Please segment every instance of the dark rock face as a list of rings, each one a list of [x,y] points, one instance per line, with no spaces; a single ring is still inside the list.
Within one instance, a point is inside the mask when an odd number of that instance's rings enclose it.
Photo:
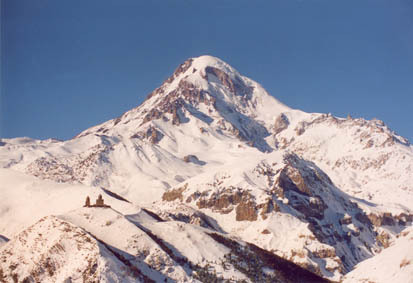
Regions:
[[[245,201],[247,202],[241,202],[236,208],[236,220],[239,221],[253,221],[257,220],[257,210],[254,202],[250,201]]]
[[[400,225],[404,226],[408,224],[413,222],[413,215],[411,214],[402,213],[399,215],[392,215],[391,213],[387,213],[379,214],[370,213],[367,217],[368,221],[370,221],[373,225],[377,227],[386,226],[391,226]]]
[[[177,88],[165,95],[161,101],[153,108],[148,112],[146,114],[142,122],[144,124],[150,121],[162,118],[167,113],[172,114],[172,123],[175,125],[179,125],[187,120],[184,115],[184,111],[188,111],[195,116],[198,114],[197,118],[204,119],[208,123],[212,122],[211,118],[208,119],[208,116],[196,110],[196,106],[200,103],[204,103],[206,105],[214,105],[215,99],[206,91],[200,89],[191,83],[183,79],[179,83]]]
[[[206,163],[206,162],[199,160],[197,156],[193,155],[188,155],[183,158],[183,160],[187,163],[191,163],[189,162],[199,165],[205,165]]]
[[[161,119],[168,120],[171,115],[172,124],[178,126],[189,121],[193,118],[199,119],[209,125],[215,120],[209,114],[216,111],[227,125],[219,129],[231,134],[250,146],[254,147],[263,152],[270,152],[272,149],[265,140],[270,134],[264,125],[253,118],[248,116],[245,108],[256,107],[256,102],[252,101],[253,87],[246,85],[242,78],[237,76],[233,77],[218,68],[207,66],[204,70],[200,70],[202,77],[208,81],[219,81],[221,85],[227,88],[229,92],[236,96],[237,103],[233,104],[222,98],[212,85],[205,89],[195,85],[184,77],[179,77],[182,73],[187,71],[191,66],[193,60],[188,60],[175,71],[174,75],[169,78],[164,84],[147,97],[148,99],[157,95],[159,97],[152,109],[141,112],[144,116],[141,125],[151,121]],[[168,86],[176,79],[180,79],[176,88],[167,92]],[[201,103],[207,106],[209,113],[203,113],[198,107]]]
[[[289,124],[288,118],[282,112],[276,119],[274,126],[274,134],[276,135],[278,134],[287,128]]]
[[[233,210],[232,206],[241,203],[242,199],[246,199],[250,197],[250,196],[247,192],[243,192],[234,188],[230,188],[225,191],[225,190],[221,193],[213,193],[208,199],[207,196],[200,193],[195,193],[191,196],[194,201],[198,199],[197,204],[198,208],[209,208],[215,211],[227,214]],[[231,189],[235,189],[234,191]]]
[[[257,220],[258,209],[253,196],[249,192],[240,190],[233,187],[231,187],[219,193],[215,193],[209,194],[209,192],[195,192],[186,199],[186,203],[195,202],[199,209],[203,209],[207,208],[222,214],[227,214],[236,209],[236,221],[253,221]],[[186,185],[180,188],[171,190],[164,193],[162,199],[165,201],[173,201],[178,200],[183,201],[183,193],[188,186]]]
[[[238,190],[233,187],[227,189],[220,193],[214,193],[210,195],[206,193],[203,194],[199,193],[195,193],[190,196],[187,200],[187,202],[195,201],[197,200],[196,204],[200,209],[207,208],[211,209],[216,212],[227,214],[231,212],[235,208],[237,221],[253,221],[257,220],[257,216],[258,210],[257,206],[253,197],[249,192],[245,191]]]
[[[377,235],[376,239],[379,244],[385,248],[388,248],[390,245],[390,239],[391,239],[390,235],[385,232],[381,232],[381,233]]]
[[[177,200],[195,205],[199,209],[209,209],[216,213],[227,214],[234,212],[236,221],[256,221],[270,217],[271,213],[278,212],[290,214],[308,224],[308,228],[319,242],[327,244],[328,248],[311,253],[310,258],[318,258],[322,260],[328,258],[332,259],[338,264],[329,271],[344,273],[352,269],[355,264],[371,255],[371,243],[377,243],[381,246],[386,246],[386,236],[375,233],[375,225],[393,225],[399,223],[407,223],[413,216],[403,215],[397,217],[387,214],[375,218],[371,215],[367,215],[353,202],[336,188],[327,175],[313,163],[303,159],[293,153],[289,153],[284,156],[283,166],[281,167],[275,162],[271,165],[265,162],[260,163],[251,171],[267,181],[267,198],[263,199],[250,191],[241,187],[227,186],[223,185],[225,177],[218,178],[212,183],[206,184],[206,188],[184,195],[181,187],[164,194],[164,200],[172,201]],[[318,268],[310,265],[306,269]],[[262,199],[258,204],[256,199]],[[265,230],[264,234],[270,232]]]
[[[261,248],[253,244],[248,243],[244,246],[233,240],[216,233],[208,233],[214,240],[230,249],[230,255],[227,257],[232,265],[243,273],[253,282],[321,282],[330,282],[330,281],[319,276],[317,270],[312,272],[297,265],[268,251]],[[263,267],[274,271],[274,275],[265,274],[263,271]],[[248,269],[244,267],[248,265]]]
[[[146,139],[148,140],[153,144],[157,144],[163,137],[164,136],[159,130],[152,126],[150,126],[146,131],[142,131],[135,134],[130,137],[133,138],[142,139]]]
[[[185,72],[191,67],[193,60],[194,59],[188,59],[178,67],[170,77],[166,80],[164,82],[160,87],[156,89],[147,96],[145,100],[148,100],[153,97],[159,94],[163,94],[165,90],[165,85],[167,85],[169,84],[176,78],[181,74]]]
[[[211,75],[212,75],[218,78],[220,82],[230,90],[233,94],[241,96],[245,96],[247,99],[251,99],[252,88],[245,86],[245,85],[240,78],[236,77],[234,80],[230,78],[227,74],[219,69],[209,66],[205,68],[205,73],[207,77],[209,73]]]
[[[156,120],[161,118],[163,114],[162,112],[155,108],[153,109],[151,109],[145,116],[142,123],[143,124],[153,120]]]
[[[367,253],[357,249],[357,245],[366,245],[365,242],[376,242],[376,235],[372,224],[367,215],[354,203],[343,197],[337,193],[339,191],[332,183],[328,176],[319,169],[316,165],[311,162],[304,160],[293,154],[289,154],[284,157],[286,164],[274,182],[274,186],[273,191],[276,196],[289,200],[285,203],[277,202],[281,211],[288,213],[293,209],[298,212],[297,217],[309,223],[308,227],[319,241],[335,248],[334,252],[341,260],[343,271],[349,271],[355,263],[367,257]],[[329,208],[327,205],[333,198],[340,207]],[[356,230],[350,230],[346,225],[353,224]],[[344,241],[346,244],[339,244]]]
[[[285,191],[294,191],[300,194],[303,194],[307,196],[311,196],[312,194],[311,190],[309,188],[306,183],[306,182],[298,169],[290,166],[286,166],[281,172],[278,181],[279,186]]]

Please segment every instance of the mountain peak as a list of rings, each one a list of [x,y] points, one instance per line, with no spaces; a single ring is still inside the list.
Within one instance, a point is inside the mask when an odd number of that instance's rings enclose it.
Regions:
[[[178,66],[172,75],[159,87],[149,94],[143,104],[129,111],[109,124],[95,127],[96,130],[107,134],[113,126],[122,128],[132,120],[136,122],[127,126],[136,137],[136,129],[142,126],[146,129],[153,126],[150,121],[162,121],[173,125],[190,124],[197,128],[210,127],[212,132],[218,131],[218,135],[229,135],[234,136],[258,148],[262,151],[271,151],[269,147],[264,140],[269,134],[269,128],[276,117],[282,113],[292,110],[271,96],[260,84],[242,75],[227,63],[218,58],[208,55],[188,59]],[[149,131],[154,141],[158,139],[155,131]],[[80,136],[93,132],[93,129],[82,132]],[[125,131],[121,130],[123,136]]]
[[[202,88],[208,88],[207,84],[209,80],[208,73],[217,75],[219,73],[219,79],[224,76],[227,84],[231,81],[235,80],[239,81],[241,76],[240,73],[228,64],[220,59],[216,57],[208,55],[202,55],[202,56],[190,58],[186,60],[181,64],[177,67],[173,74],[166,80],[160,88],[170,85],[170,88],[174,88],[183,79],[194,84],[195,85]],[[212,78],[211,80],[217,82],[217,81]]]
[[[248,78],[243,76],[235,69],[227,63],[216,57],[208,55],[203,55],[198,57],[190,58],[185,61],[177,67],[173,74],[158,88],[148,95],[147,100],[157,96],[155,100],[159,102],[174,93],[175,98],[181,97],[186,100],[193,97],[184,94],[190,93],[196,94],[202,99],[205,95],[212,98],[213,101],[222,100],[239,107],[244,108],[247,106],[256,106],[263,101],[270,104],[273,111],[277,112],[288,111],[290,109],[272,97],[256,82]],[[198,96],[196,100],[200,100]]]
[[[204,69],[208,67],[211,67],[219,69],[223,71],[229,75],[232,74],[241,75],[234,68],[227,63],[220,59],[216,57],[208,55],[202,55],[202,56],[191,58],[193,67],[198,69],[200,70]]]

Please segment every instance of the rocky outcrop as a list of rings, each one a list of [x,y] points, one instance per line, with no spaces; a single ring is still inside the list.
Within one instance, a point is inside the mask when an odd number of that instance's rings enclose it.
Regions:
[[[240,203],[239,203],[237,207],[236,208],[236,220],[239,221],[253,221],[257,220],[257,209],[254,202],[252,201],[245,201]]]
[[[309,223],[308,227],[319,242],[329,245],[335,249],[335,254],[328,254],[339,260],[339,266],[342,266],[343,271],[351,269],[353,260],[361,260],[369,255],[354,248],[345,249],[339,248],[344,241],[346,246],[351,246],[369,241],[376,241],[376,236],[373,225],[366,214],[354,203],[336,194],[337,189],[333,184],[326,174],[321,171],[315,164],[304,160],[293,154],[287,154],[284,158],[286,164],[280,171],[276,177],[272,191],[281,201],[277,200],[274,202],[278,205],[281,212],[287,212],[294,208],[299,218]],[[336,207],[331,210],[326,203],[331,203],[332,199],[336,199],[334,205],[340,204],[341,208]],[[324,254],[319,252],[318,257]]]
[[[190,163],[190,162],[198,165],[203,165],[207,164],[203,161],[199,160],[197,156],[195,155],[186,155],[186,157],[185,155],[183,159],[185,161],[183,162]]]
[[[233,94],[246,97],[247,99],[251,99],[252,88],[245,85],[240,78],[236,77],[233,79],[227,74],[223,71],[217,68],[209,66],[208,65],[205,69],[205,73],[207,77],[209,73],[211,75],[212,75],[219,79],[220,82],[230,90]]]
[[[54,158],[53,156],[41,157],[35,160],[26,167],[26,172],[42,179],[52,180],[57,182],[78,183],[82,182],[91,175],[94,174],[94,170],[100,167],[101,168],[105,166],[110,166],[107,161],[107,155],[115,148],[111,145],[102,143],[90,148],[88,151],[72,156],[69,158]],[[94,185],[98,185],[101,177],[97,175],[93,177],[95,181]]]
[[[7,246],[1,248],[0,253],[0,282],[94,282],[109,280],[104,270],[113,269],[110,279],[116,281],[131,282],[132,278],[126,273],[119,271],[122,269],[129,271],[129,267],[120,262],[101,242],[84,230],[67,222],[61,220],[52,216],[41,218],[36,224],[35,224],[21,232],[12,239]]]
[[[174,201],[178,199],[182,202],[183,200],[183,194],[182,194],[187,188],[188,184],[183,185],[185,186],[179,188],[170,190],[165,192],[162,197],[162,200],[165,201]]]
[[[154,144],[158,144],[161,139],[162,139],[164,135],[156,128],[152,126],[149,126],[145,131],[141,131],[131,136],[131,138],[135,138],[143,140],[144,139],[148,140],[150,143]]]
[[[165,95],[162,100],[157,103],[155,107],[154,107],[146,113],[142,121],[141,125],[153,120],[162,119],[160,118],[167,119],[166,114],[172,114],[172,125],[179,125],[187,120],[186,119],[183,113],[188,112],[200,119],[208,123],[209,123],[213,120],[202,112],[195,110],[196,106],[202,103],[208,106],[215,104],[215,98],[210,95],[207,91],[201,89],[183,78],[179,83],[177,88]]]
[[[390,245],[391,236],[386,232],[382,231],[376,236],[376,238],[377,242],[384,248],[388,248]]]
[[[187,203],[195,202],[197,207],[200,209],[208,208],[215,212],[223,214],[227,214],[231,212],[235,209],[236,219],[238,221],[253,221],[257,220],[258,212],[258,208],[256,204],[253,196],[247,191],[243,191],[238,189],[234,187],[230,187],[218,192],[211,193],[209,192],[205,192],[201,193],[197,191],[189,196],[186,200]]]
[[[286,115],[282,113],[276,119],[274,125],[274,134],[276,135],[283,131],[284,130],[288,128],[289,123],[288,119]]]
[[[391,226],[400,225],[405,226],[412,223],[413,221],[413,214],[402,213],[398,215],[393,215],[390,213],[385,213],[379,214],[371,213],[367,215],[368,220],[375,226],[377,227],[386,226]]]
[[[193,60],[194,59],[188,59],[183,63],[177,67],[177,68],[171,76],[163,82],[162,86],[156,89],[147,96],[145,100],[148,100],[153,97],[160,94],[163,94],[165,90],[165,87],[171,83],[172,82],[180,75],[185,72],[191,67]]]

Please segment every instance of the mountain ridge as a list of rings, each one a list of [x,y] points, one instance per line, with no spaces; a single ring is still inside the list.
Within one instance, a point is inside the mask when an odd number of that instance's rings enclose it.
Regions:
[[[212,231],[226,233],[234,239],[245,241],[291,261],[325,278],[338,280],[362,261],[378,253],[413,221],[413,166],[413,147],[408,140],[395,134],[382,121],[348,117],[340,118],[330,114],[308,113],[290,108],[273,97],[259,84],[241,74],[222,60],[211,56],[186,59],[160,87],[149,94],[143,103],[116,118],[85,130],[69,141],[43,140],[21,139],[1,139],[0,154],[0,177],[10,175],[11,185],[5,184],[1,189],[16,198],[11,183],[37,197],[42,186],[55,195],[55,190],[50,188],[54,182],[66,184],[61,193],[66,196],[71,189],[79,200],[81,192],[79,184],[85,187],[85,192],[111,192],[131,202],[119,206],[120,214],[127,215],[140,207],[154,213],[171,225],[188,224]],[[5,211],[0,217],[14,217],[12,221],[25,223],[36,220],[31,218],[23,221],[22,214],[12,214],[22,208],[11,197],[7,197],[0,206]],[[17,228],[0,227],[0,233],[11,239]],[[19,171],[37,178],[17,181],[19,175],[11,171]],[[168,236],[151,224],[156,236],[164,239]],[[57,207],[51,207],[40,214],[61,213]],[[112,203],[120,202],[113,195],[105,194]]]

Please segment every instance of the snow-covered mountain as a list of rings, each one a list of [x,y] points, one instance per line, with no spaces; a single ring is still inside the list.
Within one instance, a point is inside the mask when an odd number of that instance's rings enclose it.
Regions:
[[[0,235],[12,239],[1,247],[2,254],[16,244],[15,235],[41,218],[51,215],[61,216],[45,218],[50,222],[68,223],[97,239],[98,261],[103,263],[99,278],[113,278],[103,270],[124,269],[113,255],[108,256],[107,245],[134,256],[134,266],[147,278],[182,280],[201,280],[191,273],[197,270],[167,255],[161,260],[172,263],[163,269],[155,268],[136,254],[143,252],[143,245],[131,250],[127,243],[146,231],[168,243],[194,265],[207,261],[213,270],[226,278],[255,280],[236,265],[224,270],[211,262],[226,259],[226,252],[202,250],[211,242],[252,247],[247,251],[256,254],[263,252],[291,261],[312,272],[332,280],[338,280],[361,262],[379,253],[413,222],[413,147],[407,140],[391,131],[382,121],[335,117],[330,114],[307,113],[289,108],[268,94],[264,88],[219,59],[209,55],[187,60],[158,88],[151,93],[141,105],[114,119],[86,130],[69,141],[48,140],[40,141],[27,138],[5,139],[0,140],[0,188],[4,197],[0,198]],[[101,192],[114,210],[80,208],[86,195],[96,197]],[[185,240],[179,243],[169,237],[175,234],[190,238],[199,236],[196,246]],[[89,210],[100,224],[115,220],[119,225],[91,225],[87,217]],[[141,220],[142,208],[152,214],[151,221]],[[117,231],[128,231],[119,234],[116,241],[104,237]],[[117,280],[129,280],[125,274],[116,272]],[[276,273],[277,267],[266,267]],[[32,250],[32,258],[39,251]],[[67,241],[73,241],[68,234]]]

